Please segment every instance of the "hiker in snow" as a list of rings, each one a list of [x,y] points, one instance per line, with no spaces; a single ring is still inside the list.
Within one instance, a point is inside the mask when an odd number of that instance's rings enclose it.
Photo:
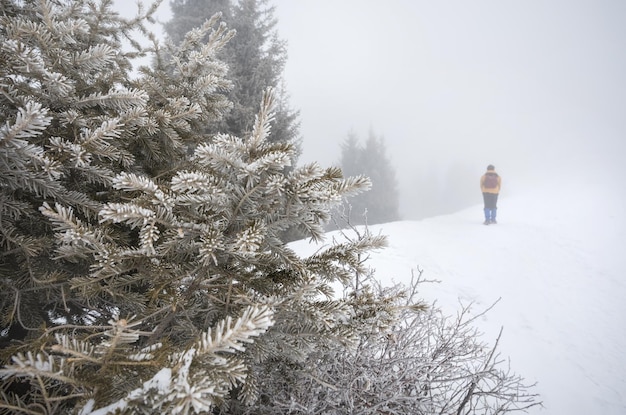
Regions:
[[[485,225],[492,224],[497,224],[496,218],[497,208],[497,201],[501,186],[501,177],[495,172],[495,168],[492,164],[487,167],[487,172],[480,178],[480,185],[483,196],[484,204]]]

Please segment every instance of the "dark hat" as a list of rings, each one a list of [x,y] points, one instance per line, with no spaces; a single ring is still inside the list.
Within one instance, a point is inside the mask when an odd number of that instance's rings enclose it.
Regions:
[[[490,164],[490,165],[487,166],[487,170],[495,170],[495,167],[494,166]]]

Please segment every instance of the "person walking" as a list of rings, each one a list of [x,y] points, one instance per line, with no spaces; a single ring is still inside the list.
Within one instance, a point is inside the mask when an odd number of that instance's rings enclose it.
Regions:
[[[485,225],[493,224],[497,224],[496,218],[497,210],[497,201],[501,186],[501,177],[497,174],[493,165],[489,165],[485,174],[483,174],[480,180],[480,185],[483,196],[484,204]]]

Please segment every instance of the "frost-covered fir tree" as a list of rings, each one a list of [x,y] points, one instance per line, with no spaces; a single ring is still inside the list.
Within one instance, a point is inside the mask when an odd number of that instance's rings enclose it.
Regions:
[[[274,120],[272,124],[272,133],[268,139],[273,142],[289,142],[296,146],[297,151],[293,152],[292,166],[296,166],[300,153],[300,147],[298,111],[291,108],[287,92],[284,87],[283,72],[287,57],[285,41],[280,39],[276,29],[277,21],[274,15],[274,7],[269,5],[267,0],[171,0],[172,17],[164,26],[168,39],[175,43],[181,42],[187,32],[202,25],[204,21],[217,13],[221,13],[221,18],[236,34],[218,53],[218,57],[229,66],[228,78],[233,82],[226,96],[232,103],[232,107],[218,122],[205,126],[207,133],[226,133],[241,137],[247,137],[254,122],[259,103],[266,88],[270,86],[275,89],[275,99]],[[281,234],[281,240],[290,241],[306,237],[295,228],[290,228]]]
[[[112,11],[110,1],[1,1],[0,27],[1,174],[0,209],[0,302],[2,321],[0,413],[205,413],[233,402],[253,405],[260,393],[252,367],[274,359],[284,362],[301,361],[315,345],[333,347],[348,341],[353,330],[344,324],[347,308],[341,301],[319,301],[334,280],[347,278],[355,252],[382,242],[375,238],[305,261],[297,257],[277,236],[288,227],[297,226],[314,239],[320,238],[331,205],[369,185],[365,178],[344,179],[338,169],[321,169],[315,163],[285,172],[297,149],[292,142],[271,143],[269,138],[275,103],[271,90],[265,94],[249,136],[218,135],[210,140],[202,133],[206,125],[216,122],[230,105],[225,96],[232,83],[224,77],[228,67],[215,56],[233,34],[214,18],[188,34],[176,48],[164,50],[154,44],[155,67],[141,69],[138,79],[129,78],[131,58],[146,51],[122,52],[121,40],[142,27],[146,16],[126,20]],[[186,156],[190,143],[196,148],[192,158]]]
[[[269,86],[276,88],[276,100],[275,117],[270,141],[297,143],[299,132],[298,112],[291,108],[286,91],[284,90],[282,74],[287,60],[286,43],[279,38],[276,28],[277,21],[274,15],[274,7],[269,5],[268,0],[173,0],[171,3],[172,17],[165,25],[167,35],[175,43],[179,42],[189,30],[199,26],[215,13],[222,13],[222,19],[236,33],[232,40],[219,52],[219,57],[229,65],[229,77],[233,82],[233,86],[227,95],[233,103],[233,107],[221,122],[212,127],[212,131],[242,136],[248,133],[252,127],[259,102],[265,89]]]
[[[361,174],[369,177],[372,182],[371,190],[353,198],[343,206],[336,222],[341,227],[346,220],[352,225],[365,224],[377,224],[395,221],[400,219],[399,210],[399,197],[395,175],[395,170],[391,161],[387,156],[383,139],[371,131],[364,145],[360,143],[356,134],[350,133],[342,144],[340,165],[346,175],[356,175]]]

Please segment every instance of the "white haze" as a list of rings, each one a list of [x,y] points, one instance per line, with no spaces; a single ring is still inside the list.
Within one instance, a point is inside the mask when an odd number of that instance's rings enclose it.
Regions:
[[[328,163],[339,161],[339,144],[352,129],[365,139],[370,129],[384,137],[397,170],[404,218],[412,218],[413,205],[434,195],[418,195],[413,188],[417,177],[435,170],[443,179],[451,167],[462,172],[450,192],[466,194],[468,186],[480,202],[477,181],[487,164],[494,163],[504,179],[504,192],[514,193],[519,188],[531,186],[546,173],[567,175],[572,170],[605,169],[608,175],[626,176],[620,164],[625,151],[626,113],[626,1],[594,0],[467,1],[391,0],[384,2],[369,0],[277,0],[277,14],[280,34],[289,42],[289,57],[286,69],[286,81],[293,105],[301,110],[304,153],[301,160]]]
[[[395,166],[401,194],[401,212],[404,218],[413,219],[422,200],[440,196],[415,192],[417,178],[436,172],[442,184],[451,173],[453,182],[441,190],[452,200],[450,208],[481,201],[476,182],[487,164],[495,164],[504,181],[505,194],[533,186],[547,174],[565,176],[575,171],[602,169],[610,177],[626,177],[622,159],[626,151],[626,24],[626,2],[619,0],[438,1],[416,0],[269,0],[275,5],[279,36],[287,41],[289,54],[284,76],[292,107],[301,111],[302,163],[316,161],[323,165],[338,164],[341,141],[352,131],[364,140],[371,131],[384,137],[388,147],[387,154]],[[133,2],[114,0],[117,8],[130,16],[137,9]],[[167,1],[163,2],[157,16],[163,23],[172,15]]]

